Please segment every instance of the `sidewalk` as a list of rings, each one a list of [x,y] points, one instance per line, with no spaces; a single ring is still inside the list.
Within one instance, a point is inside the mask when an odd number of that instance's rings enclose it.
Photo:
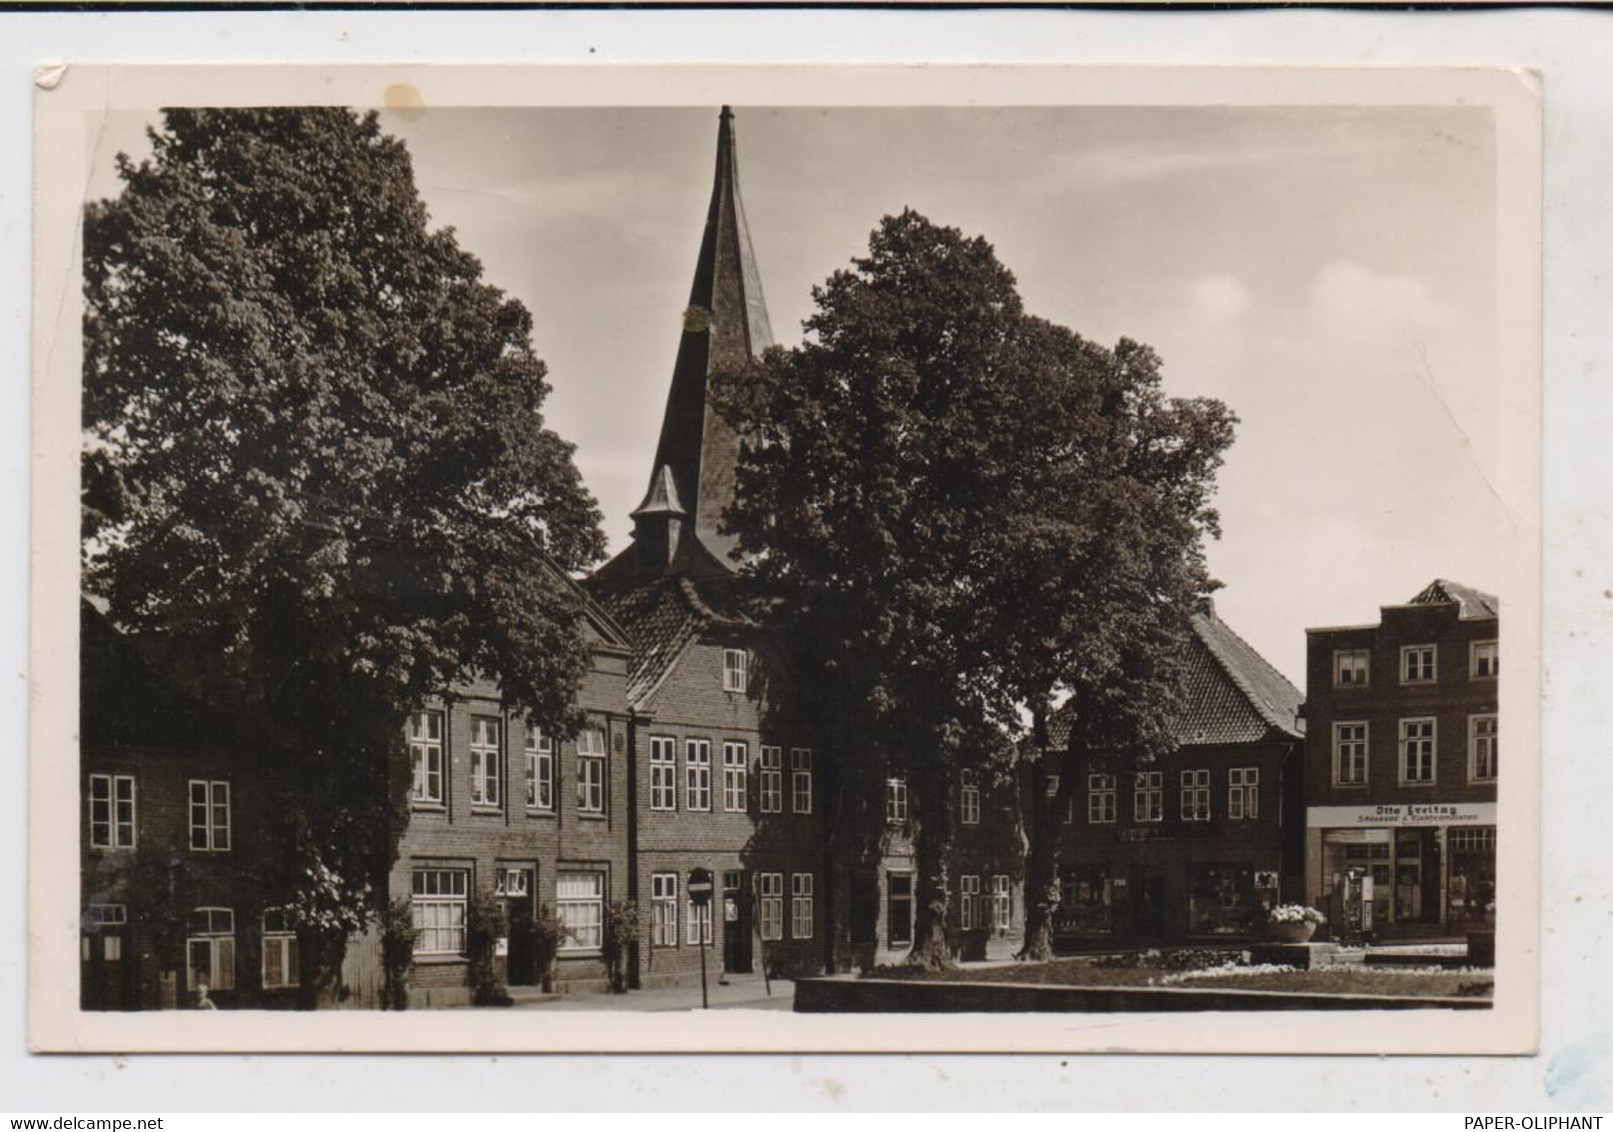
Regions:
[[[519,1002],[510,1009],[556,1011],[616,1011],[639,1012],[697,1011],[701,1009],[701,990],[697,979],[688,985],[635,990],[619,995],[597,992],[582,992],[566,995],[545,996]],[[730,976],[729,986],[719,985],[714,976],[708,984],[709,1009],[731,1010],[736,1009],[793,1011],[794,985],[792,980],[773,979],[770,997],[761,975]]]

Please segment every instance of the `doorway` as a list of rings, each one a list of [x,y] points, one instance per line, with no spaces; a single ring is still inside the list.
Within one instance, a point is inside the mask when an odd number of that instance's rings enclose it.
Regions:
[[[506,961],[506,981],[511,986],[534,986],[540,977],[537,968],[534,895],[535,887],[535,869],[528,867],[500,867],[496,883],[496,894],[504,904],[508,936],[508,949]]]
[[[81,933],[81,1010],[131,1010],[129,997],[130,981],[127,975],[124,925],[102,924]]]
[[[1134,935],[1142,939],[1159,939],[1165,934],[1165,888],[1163,875],[1158,873],[1140,873],[1137,878],[1134,901]]]
[[[743,871],[724,871],[723,876],[723,971],[728,974],[745,974],[752,972],[751,918]]]

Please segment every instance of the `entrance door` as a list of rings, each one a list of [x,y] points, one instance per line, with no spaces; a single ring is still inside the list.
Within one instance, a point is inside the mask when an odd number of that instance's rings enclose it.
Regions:
[[[125,959],[125,934],[122,926],[102,925],[97,930],[84,932],[81,936],[81,1008],[88,1010],[130,1010],[128,998],[129,984]]]
[[[723,969],[725,973],[734,974],[750,973],[752,969],[752,946],[749,901],[742,871],[724,871],[723,876]]]
[[[1135,936],[1145,939],[1156,939],[1164,936],[1165,924],[1165,896],[1163,875],[1155,873],[1144,873],[1139,875],[1134,900]]]
[[[506,868],[502,871],[501,884],[508,932],[507,981],[511,986],[527,986],[536,984],[538,976],[536,965],[534,890],[534,870],[527,868]]]

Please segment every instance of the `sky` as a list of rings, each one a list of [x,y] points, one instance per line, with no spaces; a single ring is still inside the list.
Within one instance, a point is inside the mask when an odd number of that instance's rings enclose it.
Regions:
[[[774,333],[781,346],[798,344],[814,286],[862,252],[879,217],[906,207],[990,241],[1016,277],[1026,309],[1109,345],[1124,335],[1159,351],[1167,393],[1224,399],[1241,420],[1216,495],[1225,534],[1209,548],[1218,614],[1303,689],[1305,627],[1375,622],[1379,605],[1403,603],[1436,576],[1494,591],[1499,565],[1491,549],[1510,521],[1495,493],[1495,152],[1492,117],[1481,107],[1179,107],[734,109],[740,182]],[[717,108],[439,109],[382,113],[382,127],[406,141],[434,225],[452,225],[492,282],[532,310],[534,345],[550,371],[549,425],[577,445],[576,462],[602,508],[612,553],[629,543],[631,510],[645,493],[711,187],[717,120]],[[145,116],[116,115],[94,142],[92,195],[115,192],[111,154],[143,155]]]

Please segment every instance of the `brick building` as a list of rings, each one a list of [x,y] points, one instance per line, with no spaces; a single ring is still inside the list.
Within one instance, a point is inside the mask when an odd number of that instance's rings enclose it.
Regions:
[[[640,981],[675,982],[697,977],[703,957],[722,972],[812,973],[824,969],[827,951],[823,789],[819,764],[804,717],[792,704],[789,662],[755,615],[731,555],[733,540],[720,532],[722,513],[732,500],[740,438],[709,402],[709,379],[719,368],[741,366],[773,342],[739,190],[731,111],[720,116],[713,190],[646,497],[634,513],[633,545],[597,571],[588,585],[638,646],[625,696],[632,719],[630,888],[650,926],[635,965]],[[697,908],[685,890],[691,870],[710,869],[719,893],[710,905]]]
[[[1302,886],[1300,825],[1304,796],[1299,691],[1219,618],[1212,614],[1195,617],[1187,666],[1186,701],[1173,729],[1178,749],[1153,765],[1125,771],[1082,767],[1065,819],[1061,852],[1062,901],[1054,936],[1062,945],[1084,947],[1139,941],[1211,941],[1252,936],[1264,922],[1265,910],[1276,902],[1298,898]],[[1069,722],[1055,719],[1050,731],[1056,750],[1068,741]],[[1056,793],[1056,776],[1041,775],[1038,788]]]
[[[1434,581],[1405,604],[1382,607],[1377,624],[1308,629],[1307,695],[1304,711],[1307,723],[1306,897],[1344,924],[1344,881],[1351,873],[1370,882],[1363,927],[1371,936],[1394,937],[1447,934],[1486,920],[1494,901],[1498,756],[1499,602],[1492,596],[1443,579]]]

